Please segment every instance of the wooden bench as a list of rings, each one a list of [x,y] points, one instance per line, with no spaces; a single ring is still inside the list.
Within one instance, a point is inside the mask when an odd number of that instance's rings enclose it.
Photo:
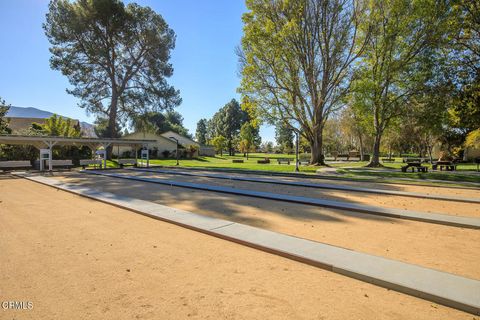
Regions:
[[[309,165],[310,163],[311,162],[307,159],[299,159],[298,163],[300,164],[298,165]]]
[[[20,161],[0,161],[0,170],[6,171],[18,169],[29,169],[33,166],[31,166],[31,162],[27,160],[24,160]]]
[[[244,160],[242,159],[232,159],[232,163],[244,163]]]
[[[287,163],[286,164],[290,165],[291,159],[285,158],[278,158],[277,161],[279,165],[283,163]]]
[[[136,167],[137,165],[137,160],[133,159],[119,159],[117,162],[120,166],[122,168],[127,165],[131,165]]]
[[[80,162],[80,167],[81,165],[84,170],[87,167],[85,166],[94,165],[96,168],[97,166],[102,167],[102,165],[103,161],[99,159],[81,159]]]
[[[52,160],[52,168],[54,167],[61,168],[65,168],[70,169],[74,166],[72,160]],[[47,165],[48,168],[48,161],[46,161]]]

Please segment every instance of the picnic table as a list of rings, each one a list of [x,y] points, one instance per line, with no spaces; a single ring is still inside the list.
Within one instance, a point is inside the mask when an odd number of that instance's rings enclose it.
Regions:
[[[428,168],[426,166],[422,166],[421,162],[419,161],[410,161],[412,162],[407,162],[407,165],[401,167],[401,171],[403,172],[407,172],[408,169],[411,168],[411,171],[414,172],[416,168],[417,172],[428,172]]]
[[[437,170],[439,167],[440,171],[442,171],[444,167],[446,171],[455,171],[456,169],[456,164],[452,161],[437,161],[436,163],[432,164],[432,168],[433,170]]]

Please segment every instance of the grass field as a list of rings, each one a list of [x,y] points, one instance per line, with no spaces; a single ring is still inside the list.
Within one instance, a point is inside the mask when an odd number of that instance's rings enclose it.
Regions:
[[[336,168],[336,177],[341,178],[341,177],[359,180],[375,180],[379,179],[390,182],[402,181],[406,178],[422,181],[431,179],[438,180],[442,180],[446,182],[454,182],[460,185],[463,182],[480,183],[480,174],[476,174],[476,164],[471,163],[463,164],[458,164],[456,172],[443,172],[439,171],[424,173],[401,172],[400,168],[405,164],[401,162],[401,158],[397,158],[395,162],[385,163],[383,168],[379,168],[373,169],[364,167],[368,162],[353,161],[347,162],[331,162],[327,161],[329,167]],[[192,159],[179,159],[180,167],[204,168],[209,169],[230,169],[247,170],[264,171],[284,173],[294,172],[295,168],[295,156],[290,154],[272,154],[254,153],[249,155],[248,161],[241,153],[234,156],[199,157]],[[173,159],[153,159],[149,161],[152,165],[175,166],[177,160]],[[301,165],[299,168],[302,173],[313,174],[322,167]],[[277,163],[277,158],[287,158],[291,160],[291,165]],[[270,158],[270,164],[258,164],[257,161],[266,157]],[[109,162],[108,167],[116,167],[116,162]],[[243,160],[243,163],[232,163],[233,159]]]

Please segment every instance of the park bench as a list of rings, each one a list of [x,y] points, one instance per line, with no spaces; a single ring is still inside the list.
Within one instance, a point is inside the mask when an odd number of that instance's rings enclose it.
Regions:
[[[232,163],[244,163],[244,160],[242,159],[232,159]]]
[[[66,168],[70,170],[74,165],[73,164],[72,160],[52,160],[52,167],[57,168]],[[48,161],[47,164],[48,166]]]
[[[393,158],[382,158],[382,162],[395,162],[395,159]]]
[[[135,159],[119,159],[117,162],[120,166],[122,168],[127,165],[131,165],[136,167],[137,165],[137,160]]]
[[[361,159],[361,157],[360,152],[356,151],[350,151],[348,155],[347,161],[360,161]]]
[[[258,165],[259,164],[268,164],[270,163],[270,159],[268,158],[263,158],[265,159],[257,160]]]
[[[298,161],[299,165],[309,165],[310,163],[310,161],[306,159],[301,159]]]
[[[337,154],[336,161],[348,161],[350,157],[348,154],[339,154],[338,156]]]
[[[290,165],[291,159],[285,158],[278,158],[277,161],[279,165],[283,163]]]
[[[422,162],[418,162],[414,161],[416,162],[407,162],[407,165],[401,167],[401,171],[403,172],[407,172],[407,171],[410,167],[412,172],[414,172],[416,168],[417,172],[424,172],[424,173],[428,172],[428,168],[426,166],[422,166],[421,163]]]
[[[28,169],[32,167],[31,164],[32,163],[28,160],[24,160],[20,161],[0,161],[0,170],[6,171],[18,169]]]
[[[99,159],[81,159],[79,163],[80,163],[80,167],[81,165],[84,170],[87,167],[85,166],[94,165],[96,169],[97,166],[101,167],[103,161]]]

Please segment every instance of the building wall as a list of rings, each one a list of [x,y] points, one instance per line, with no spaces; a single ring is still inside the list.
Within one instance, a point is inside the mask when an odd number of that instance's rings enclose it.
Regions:
[[[209,156],[214,157],[215,155],[215,151],[214,147],[201,145],[197,142],[187,137],[181,135],[172,131],[167,131],[169,132],[162,133],[161,135],[166,138],[170,139],[170,137],[173,137],[177,139],[182,146],[186,147],[190,145],[194,145],[198,147],[198,155],[203,156]]]
[[[156,140],[157,142],[149,146],[150,150],[156,148],[158,151],[157,157],[162,157],[162,152],[166,150],[171,151],[169,152],[176,150],[176,143],[169,139],[163,137],[154,133],[145,133],[137,132],[124,136],[123,139],[135,139],[152,140]],[[119,152],[121,157],[126,151],[132,152],[132,157],[134,157],[134,150],[129,147],[114,147],[112,151],[113,155],[117,157]]]

